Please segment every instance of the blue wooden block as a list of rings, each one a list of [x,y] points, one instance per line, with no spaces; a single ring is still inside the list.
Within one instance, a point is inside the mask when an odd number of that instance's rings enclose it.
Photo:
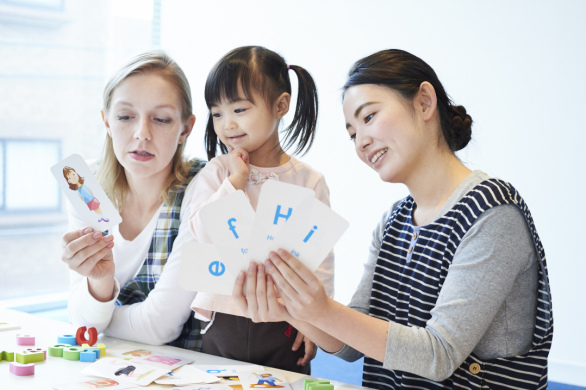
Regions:
[[[96,354],[92,351],[88,351],[90,352],[80,352],[80,361],[85,362],[95,362],[96,360]]]
[[[99,359],[101,354],[100,351],[100,349],[96,348],[88,348],[90,349],[85,349],[85,352],[92,352],[96,355],[96,359]]]
[[[78,345],[77,343],[76,336],[74,335],[63,335],[58,337],[58,344],[68,344],[73,346]]]

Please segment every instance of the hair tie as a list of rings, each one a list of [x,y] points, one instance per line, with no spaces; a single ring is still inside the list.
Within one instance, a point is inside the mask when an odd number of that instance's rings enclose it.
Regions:
[[[287,67],[287,70],[290,70],[290,65],[285,66]]]

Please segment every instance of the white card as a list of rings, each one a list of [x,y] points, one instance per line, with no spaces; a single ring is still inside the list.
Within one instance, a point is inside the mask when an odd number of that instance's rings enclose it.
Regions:
[[[247,269],[248,265],[248,259],[246,254],[241,251],[241,248],[235,247],[217,246],[213,244],[209,244],[192,242],[185,242],[182,247],[182,252],[181,267],[179,279],[180,286],[185,290],[204,292],[226,295],[232,295],[235,281],[240,270]]]
[[[134,362],[130,362],[120,359],[106,357],[100,359],[83,369],[81,373],[114,379],[119,382],[130,383],[141,386],[145,386],[162,376],[168,373],[168,370]]]
[[[134,384],[126,383],[119,383],[118,381],[111,379],[102,378],[98,379],[93,379],[85,381],[67,383],[54,386],[53,389],[58,390],[69,390],[92,389],[97,389],[106,388],[109,390],[122,390],[132,388],[136,388]]]
[[[168,371],[174,370],[180,367],[193,362],[195,360],[167,354],[145,349],[137,349],[127,345],[121,345],[114,354],[129,362],[133,362],[150,365],[156,367],[162,368]]]
[[[80,155],[73,154],[52,167],[51,170],[59,185],[69,200],[72,206],[85,224],[97,231],[103,231],[108,229],[112,226],[118,225],[122,220],[120,215],[95,178],[84,160]]]
[[[312,271],[316,270],[348,227],[348,222],[336,213],[328,206],[316,198],[309,198],[297,205],[297,211],[279,233],[278,237],[270,243],[268,249],[274,251],[280,248],[287,250],[297,258]]]
[[[278,374],[274,371],[267,371],[257,371],[246,374],[240,374],[239,376],[242,384],[243,390],[251,390],[261,388],[266,388],[275,389],[280,388],[284,390],[292,390],[284,375]]]
[[[212,242],[217,245],[226,246],[237,246],[246,253],[250,233],[254,219],[255,213],[248,199],[243,191],[239,190],[234,193],[223,197],[201,208],[199,215],[204,229]]]
[[[315,192],[308,188],[277,181],[270,180],[264,183],[260,193],[253,225],[249,243],[249,258],[257,262],[262,262],[267,258],[269,251],[267,248],[270,242],[278,237],[279,230],[283,228],[291,217],[294,215],[300,202],[304,200],[315,196]]]
[[[202,383],[218,383],[221,379],[214,375],[210,374],[191,365],[186,365],[154,381],[158,384],[179,386]]]

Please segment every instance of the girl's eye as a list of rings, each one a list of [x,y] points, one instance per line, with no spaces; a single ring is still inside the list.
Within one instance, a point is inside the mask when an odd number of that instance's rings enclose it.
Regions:
[[[234,112],[237,113],[241,113],[247,110],[243,108],[239,108],[241,109],[235,109]]]
[[[217,113],[213,113],[211,114],[213,118],[220,118],[221,116],[221,114]]]
[[[364,119],[365,123],[371,122],[370,121],[373,117],[375,114],[374,113],[367,115]]]

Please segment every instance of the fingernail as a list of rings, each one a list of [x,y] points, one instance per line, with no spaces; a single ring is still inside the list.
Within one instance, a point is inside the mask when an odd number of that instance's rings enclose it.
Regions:
[[[98,238],[102,237],[102,233],[100,232],[95,232],[92,236],[92,238],[96,239],[100,239]]]
[[[251,271],[253,271],[255,267],[255,263],[254,262],[250,262],[249,265],[248,269]]]
[[[283,249],[278,249],[277,251],[280,256],[285,256],[288,252]]]
[[[262,263],[258,265],[258,270],[257,268],[258,273],[264,272],[264,266]]]
[[[244,276],[244,271],[240,271],[237,276],[237,279],[242,279]]]
[[[83,234],[88,234],[92,232],[94,230],[91,228],[86,228],[83,232]]]
[[[266,260],[265,263],[265,267],[267,270],[268,271],[272,269],[273,267],[273,265],[271,261],[270,260]]]
[[[104,241],[108,242],[113,240],[114,239],[113,235],[109,235],[105,237],[104,236]]]
[[[109,248],[112,248],[114,245],[113,241],[112,243],[109,244],[105,247]]]

